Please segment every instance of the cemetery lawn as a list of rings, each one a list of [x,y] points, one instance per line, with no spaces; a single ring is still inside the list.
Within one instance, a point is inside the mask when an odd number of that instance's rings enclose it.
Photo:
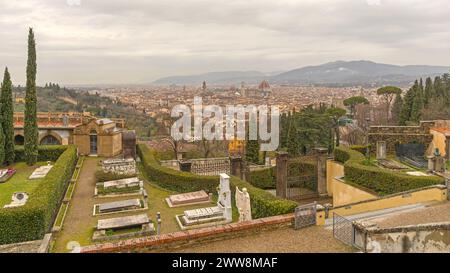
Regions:
[[[22,191],[31,194],[39,185],[42,179],[29,180],[28,178],[37,167],[40,166],[46,165],[46,162],[39,162],[34,166],[27,166],[25,162],[18,162],[8,167],[15,169],[16,173],[5,183],[0,183],[0,209],[3,209],[3,206],[10,203],[13,193]]]
[[[93,234],[94,228],[97,224],[97,220],[102,219],[121,217],[146,213],[152,221],[155,221],[157,212],[161,213],[162,224],[161,229],[161,233],[167,233],[180,231],[174,215],[181,214],[186,210],[211,206],[216,204],[202,204],[191,206],[171,208],[166,203],[165,198],[177,193],[161,188],[144,176],[142,170],[142,164],[138,164],[139,172],[138,177],[144,180],[144,186],[148,194],[148,210],[133,212],[124,212],[111,215],[96,216],[92,216],[94,204],[97,204],[130,199],[139,197],[128,197],[94,198],[95,178],[95,174],[98,162],[103,158],[86,157],[81,170],[79,178],[75,187],[74,193],[69,205],[65,220],[61,231],[55,235],[55,240],[52,246],[51,252],[69,252],[70,250],[66,247],[69,242],[76,242],[83,246],[94,244],[91,239]],[[233,215],[233,219],[237,219],[237,216]]]

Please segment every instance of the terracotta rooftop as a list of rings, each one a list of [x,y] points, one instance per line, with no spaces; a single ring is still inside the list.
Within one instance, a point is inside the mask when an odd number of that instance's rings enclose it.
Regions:
[[[49,127],[64,128],[68,127],[73,128],[81,124],[82,123],[76,122],[69,122],[67,126],[64,126],[64,123],[61,121],[38,121],[38,127]],[[14,123],[14,127],[19,127],[19,128],[24,126],[24,122],[22,121],[15,121]]]
[[[439,127],[437,128],[432,128],[430,129],[441,133],[442,133],[446,136],[450,136],[450,128],[446,127]]]

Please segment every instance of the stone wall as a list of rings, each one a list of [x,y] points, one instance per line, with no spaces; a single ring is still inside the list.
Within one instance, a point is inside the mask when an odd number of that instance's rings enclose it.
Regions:
[[[382,229],[370,225],[356,222],[354,225],[356,234],[360,239],[362,249],[366,252],[373,253],[450,253],[450,222],[426,224]]]

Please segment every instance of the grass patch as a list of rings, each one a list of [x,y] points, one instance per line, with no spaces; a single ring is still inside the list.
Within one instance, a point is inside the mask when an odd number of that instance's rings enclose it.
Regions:
[[[59,227],[61,227],[67,211],[68,205],[68,203],[62,203],[62,204],[58,213],[58,215],[56,219],[55,224],[54,226]]]

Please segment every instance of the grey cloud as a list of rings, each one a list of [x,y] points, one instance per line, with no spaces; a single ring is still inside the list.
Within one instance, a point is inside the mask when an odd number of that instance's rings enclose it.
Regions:
[[[219,70],[240,70],[244,69],[266,71],[283,70],[341,59],[369,59],[381,62],[404,64],[431,64],[448,65],[450,61],[446,45],[450,43],[450,2],[446,0],[379,0],[380,5],[374,4],[376,0],[210,0],[161,1],[151,0],[124,1],[120,0],[80,0],[80,6],[69,6],[67,0],[52,0],[40,1],[28,0],[14,1],[0,0],[2,7],[0,15],[0,66],[9,66],[15,80],[23,83],[26,58],[26,40],[27,28],[32,25],[35,29],[38,47],[39,82],[58,81],[62,83],[129,82],[149,82],[158,77],[176,74],[191,74]]]

